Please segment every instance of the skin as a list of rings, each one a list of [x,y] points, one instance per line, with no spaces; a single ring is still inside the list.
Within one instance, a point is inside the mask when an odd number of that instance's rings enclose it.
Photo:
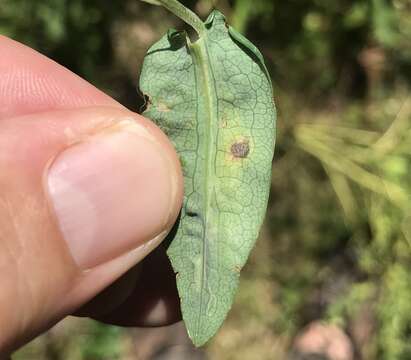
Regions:
[[[163,133],[147,119],[126,109],[120,104],[87,82],[63,67],[26,46],[0,35],[0,280],[1,286],[0,297],[0,357],[3,358],[68,315],[73,314],[92,317],[108,323],[126,326],[160,326],[178,321],[181,317],[174,276],[165,254],[164,245],[139,252],[127,252],[113,257],[86,270],[78,266],[69,252],[44,186],[44,179],[47,175],[50,157],[67,146],[67,129],[74,129],[83,136],[92,136],[106,128],[113,129],[126,118],[137,123],[149,132],[170,162],[176,188],[175,199],[170,206],[170,216],[166,224],[161,224],[163,232],[160,241],[171,229],[178,215],[181,206],[183,193],[183,182],[178,158],[171,144]],[[136,238],[145,229],[135,228]]]

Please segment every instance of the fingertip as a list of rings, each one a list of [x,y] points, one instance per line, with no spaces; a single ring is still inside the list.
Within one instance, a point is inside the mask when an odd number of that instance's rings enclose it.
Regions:
[[[169,230],[175,220],[176,206],[180,205],[178,168],[173,158],[174,151],[168,148],[168,143],[159,141],[160,134],[155,135],[139,122],[127,120],[118,122],[69,147],[59,154],[53,162],[47,174],[47,189],[62,233],[77,264],[83,269],[88,269],[103,263],[152,239]]]

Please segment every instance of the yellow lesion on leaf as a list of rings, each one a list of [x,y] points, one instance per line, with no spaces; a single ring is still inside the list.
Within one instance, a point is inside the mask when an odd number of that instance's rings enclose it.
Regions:
[[[157,110],[160,112],[170,112],[171,110],[167,105],[161,102],[160,101],[157,105]]]
[[[233,129],[241,125],[241,121],[240,117],[235,110],[232,111],[225,111],[220,115],[219,119],[219,123],[218,125],[220,129]]]
[[[222,116],[219,123],[219,127],[222,129],[223,129],[227,128],[228,122],[227,118],[226,116]]]

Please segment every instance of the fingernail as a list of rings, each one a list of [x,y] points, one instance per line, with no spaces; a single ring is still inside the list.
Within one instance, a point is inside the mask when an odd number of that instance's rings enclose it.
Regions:
[[[92,137],[65,150],[52,162],[47,179],[48,191],[61,232],[76,263],[83,269],[88,269],[113,259],[146,243],[165,231],[170,224],[171,211],[177,200],[174,187],[176,170],[172,161],[168,159],[164,148],[158,144],[147,130],[138,124],[131,123]]]

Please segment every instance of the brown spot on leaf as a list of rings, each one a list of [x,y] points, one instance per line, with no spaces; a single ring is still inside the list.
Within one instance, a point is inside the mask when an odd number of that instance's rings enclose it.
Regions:
[[[242,141],[238,142],[237,142],[232,145],[230,150],[232,155],[237,158],[246,158],[248,155],[250,151],[249,141],[245,140]]]

